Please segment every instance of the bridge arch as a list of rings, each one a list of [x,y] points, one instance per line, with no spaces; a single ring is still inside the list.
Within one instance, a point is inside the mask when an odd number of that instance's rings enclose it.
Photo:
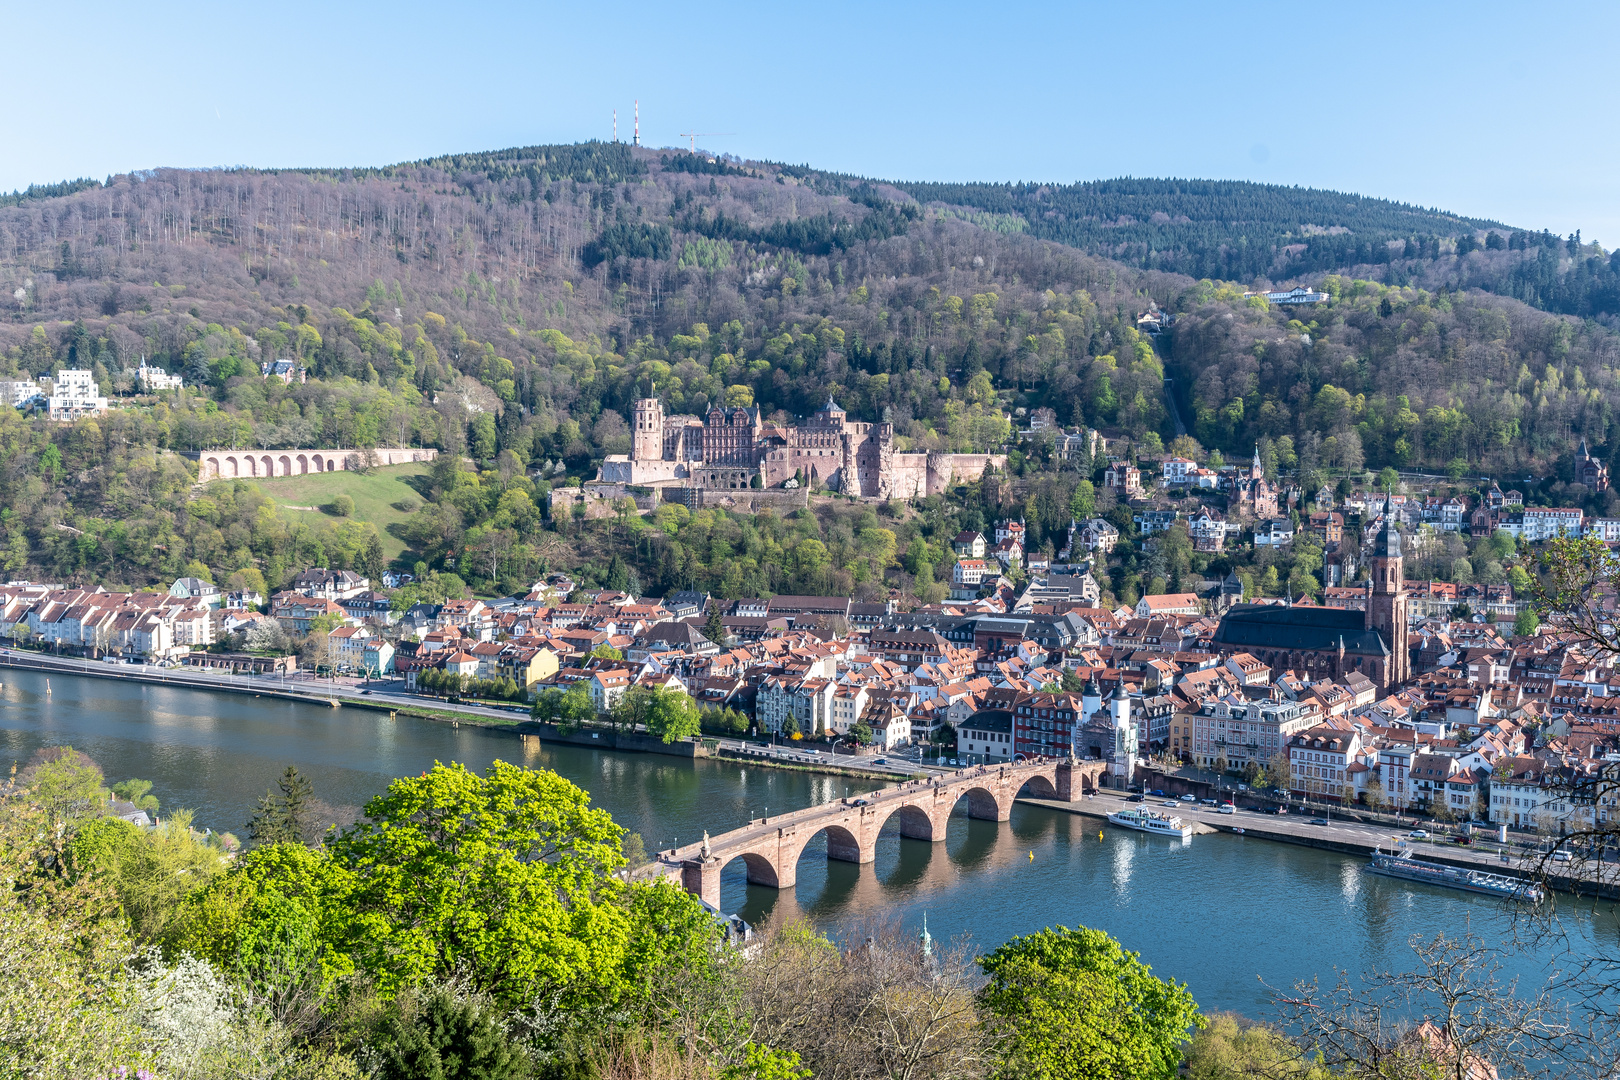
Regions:
[[[784,848],[782,855],[783,873],[779,873],[778,877],[796,879],[796,868],[804,853],[817,836],[826,835],[826,857],[830,860],[860,863],[872,861],[873,853],[871,845],[864,845],[858,835],[843,823],[830,822],[818,827],[813,825],[803,828],[794,836],[792,845]]]
[[[986,820],[1004,820],[1010,815],[1011,801],[1002,802],[987,786],[973,786],[959,793],[952,807],[953,810],[965,802],[968,817]]]
[[[1059,796],[1052,778],[1043,773],[1036,773],[1028,778],[1019,790],[1018,795],[1026,795],[1032,798],[1054,800]]]
[[[733,853],[724,857],[717,869],[722,872],[731,862],[741,859],[745,865],[748,883],[775,888],[783,887],[777,868],[773,861],[764,855],[751,851]]]
[[[281,471],[281,475],[286,476],[293,475],[291,460],[288,455],[281,455],[279,459],[279,464]]]
[[[309,473],[309,461],[307,455],[301,454],[296,457],[297,472],[300,476]]]
[[[265,471],[264,476],[271,477],[275,476],[274,469],[273,459],[268,455],[262,456],[262,463]]]
[[[905,802],[892,807],[877,820],[875,832],[881,832],[891,819],[896,819],[901,837],[931,841],[944,841],[946,828],[943,818],[948,816],[948,812],[938,821],[925,809],[913,802]]]

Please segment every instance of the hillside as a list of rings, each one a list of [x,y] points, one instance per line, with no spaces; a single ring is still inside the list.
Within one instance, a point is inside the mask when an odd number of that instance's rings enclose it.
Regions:
[[[368,474],[346,471],[273,478],[262,478],[252,481],[277,507],[282,517],[311,526],[319,526],[335,516],[325,509],[339,497],[346,494],[353,502],[352,520],[375,525],[385,558],[391,562],[399,558],[407,545],[398,534],[413,512],[423,501],[415,485],[430,474],[425,465],[401,465],[374,469]],[[218,480],[215,485],[229,485],[236,481]]]
[[[1569,251],[1508,247],[1529,234],[1377,200],[1249,185],[1185,184],[1165,203],[1151,181],[1081,186],[1037,213],[1055,190],[895,185],[783,166],[598,143],[452,156],[376,169],[156,171],[32,190],[0,206],[0,379],[88,366],[109,390],[130,391],[141,358],[187,377],[186,394],[66,428],[0,408],[0,560],[13,573],[157,580],[199,561],[218,575],[259,564],[271,579],[295,566],[360,558],[375,527],[390,558],[405,545],[430,568],[476,568],[481,582],[518,583],[564,555],[543,506],[550,483],[590,477],[602,456],[629,448],[629,403],[657,393],[671,412],[704,413],[713,402],[759,405],[768,420],[808,414],[832,395],[858,420],[892,419],[901,449],[989,450],[1006,444],[1019,409],[1052,408],[1061,424],[1099,426],[1150,448],[1173,437],[1162,377],[1173,374],[1195,435],[1211,448],[1246,457],[1258,442],[1303,480],[1383,465],[1560,475],[1579,436],[1605,457],[1620,447],[1620,341],[1609,329],[1417,274],[1535,260],[1568,281]],[[423,508],[396,522],[387,498],[350,521],[274,505],[315,505],[315,497],[242,494],[189,501],[185,464],[169,452],[232,446],[415,445],[448,451],[421,484]],[[1310,310],[1273,310],[1232,282],[1132,264],[1072,247],[1103,234],[1086,214],[1185,238],[1186,258],[1241,226],[1271,244],[1308,232],[1324,243],[1370,243],[1361,233],[1410,233],[1414,259],[1314,276],[1335,298]],[[1078,475],[1037,444],[1014,456],[1015,483],[988,484],[972,514],[1017,510],[1059,527]],[[838,547],[827,538],[830,566],[761,561],[748,589],[858,583],[856,538]],[[649,548],[659,582],[695,581],[726,562],[731,538],[689,565]],[[1137,333],[1137,315],[1155,304],[1180,320],[1154,342]],[[260,378],[259,363],[280,357],[307,368],[308,382]],[[1476,232],[1490,248],[1458,256],[1453,247]]]

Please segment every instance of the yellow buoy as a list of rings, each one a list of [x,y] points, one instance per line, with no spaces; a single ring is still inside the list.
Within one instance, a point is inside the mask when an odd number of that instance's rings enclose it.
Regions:
[[[1098,838],[1100,841],[1103,840],[1104,836],[1103,832],[1099,829]]]
[[[1033,851],[1029,851],[1029,857],[1030,861],[1034,861],[1034,858]]]

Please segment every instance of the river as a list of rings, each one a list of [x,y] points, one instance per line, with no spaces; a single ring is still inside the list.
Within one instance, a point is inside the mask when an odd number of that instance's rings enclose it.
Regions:
[[[1410,939],[1471,931],[1490,942],[1510,941],[1516,927],[1498,901],[1362,873],[1357,858],[1227,834],[1198,836],[1185,843],[1113,829],[1064,812],[1019,805],[1002,824],[956,816],[942,845],[885,835],[872,865],[827,862],[820,839],[806,848],[795,889],[782,892],[745,884],[740,860],[725,871],[721,906],[753,922],[798,912],[830,927],[867,917],[898,918],[943,940],[965,935],[981,950],[1050,925],[1087,925],[1110,932],[1163,975],[1185,981],[1202,1007],[1266,1016],[1272,998],[1260,979],[1278,989],[1343,968],[1355,972],[1411,965]],[[197,825],[241,833],[254,805],[289,763],[309,777],[319,798],[358,806],[397,776],[415,774],[442,760],[481,769],[497,758],[557,772],[584,788],[624,826],[643,835],[648,851],[745,824],[750,819],[871,789],[869,781],[699,760],[553,746],[482,728],[387,717],[385,713],[52,674],[50,696],[42,674],[0,668],[0,743],[7,758],[22,763],[41,745],[72,745],[101,763],[110,782],[129,777],[149,778],[164,806],[193,808]],[[1613,948],[1620,926],[1610,904],[1584,905],[1563,897],[1559,918],[1576,949]],[[1545,950],[1505,954],[1506,973],[1536,984],[1559,965]]]

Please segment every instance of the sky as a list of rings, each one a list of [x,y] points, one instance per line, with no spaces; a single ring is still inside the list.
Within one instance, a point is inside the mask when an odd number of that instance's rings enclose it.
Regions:
[[[1196,3],[824,3],[811,6],[750,3],[304,3],[217,5],[169,3],[0,3],[7,101],[0,111],[0,189],[156,167],[379,165],[444,153],[610,138],[615,108],[620,139],[629,140],[638,99],[645,146],[689,145],[688,131],[707,149],[888,179],[1071,182],[1130,175],[1238,179],[1350,191],[1620,245],[1620,87],[1611,56],[1620,37],[1620,4],[1394,3],[1251,5]]]

